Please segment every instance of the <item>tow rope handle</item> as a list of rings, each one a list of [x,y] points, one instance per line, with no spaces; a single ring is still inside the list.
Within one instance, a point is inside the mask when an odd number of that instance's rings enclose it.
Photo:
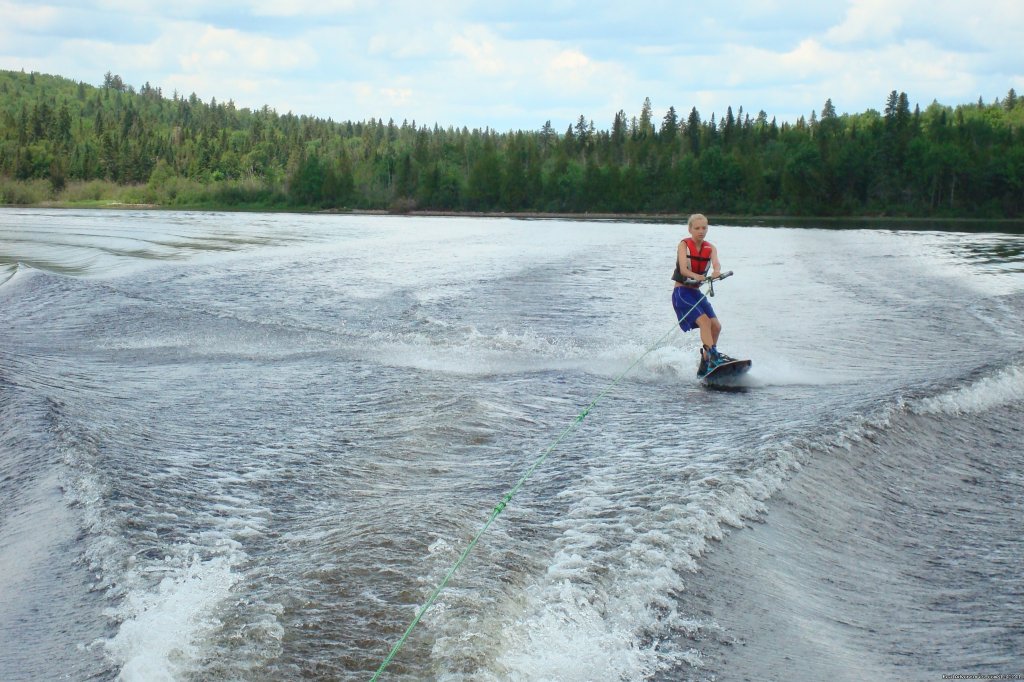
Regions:
[[[715,277],[710,277],[703,280],[698,280],[690,278],[686,278],[683,283],[689,285],[697,285],[698,287],[706,283],[709,287],[707,295],[712,298],[715,294],[714,289],[714,282],[721,280],[733,275],[733,271],[727,271]]]

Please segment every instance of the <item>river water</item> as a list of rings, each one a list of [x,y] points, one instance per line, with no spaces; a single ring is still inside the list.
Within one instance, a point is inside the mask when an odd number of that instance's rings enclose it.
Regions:
[[[696,382],[698,337],[674,329],[669,277],[683,225],[602,221],[0,209],[0,678],[7,680],[368,680],[516,481],[541,462],[479,540],[381,676],[385,680],[935,680],[946,674],[1020,674],[1024,639],[1024,323],[1024,236],[1016,234],[712,225],[709,236],[734,276],[718,284],[712,302],[724,324],[721,349],[755,363],[739,390],[713,392]]]

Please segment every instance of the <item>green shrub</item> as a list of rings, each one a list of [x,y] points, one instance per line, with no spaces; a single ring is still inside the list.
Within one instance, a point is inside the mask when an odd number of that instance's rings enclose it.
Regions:
[[[52,187],[50,181],[43,179],[20,181],[0,176],[0,204],[11,205],[29,205],[43,203],[52,200]]]
[[[98,202],[104,199],[109,199],[116,195],[118,187],[115,183],[103,180],[92,180],[88,181],[76,181],[67,183],[66,187],[57,197],[59,201],[69,203]]]

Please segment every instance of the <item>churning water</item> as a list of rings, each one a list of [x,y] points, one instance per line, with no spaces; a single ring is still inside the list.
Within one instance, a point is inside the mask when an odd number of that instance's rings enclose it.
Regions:
[[[673,330],[669,277],[683,226],[626,222],[142,212],[0,210],[0,678],[7,680],[368,680],[505,493],[569,424],[639,356],[641,360],[546,459],[477,545],[381,677],[392,680],[935,680],[944,675],[1024,673],[1024,444],[1024,236],[1008,234],[712,226],[709,237],[735,276],[718,284],[713,302],[724,324],[722,350],[755,363],[741,391],[709,391],[695,381],[698,338]]]

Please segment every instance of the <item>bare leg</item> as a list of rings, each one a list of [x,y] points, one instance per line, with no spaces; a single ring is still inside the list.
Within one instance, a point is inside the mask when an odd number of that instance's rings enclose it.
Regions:
[[[721,332],[722,326],[717,318],[709,318],[706,314],[702,314],[695,322],[700,332],[701,341],[704,348],[710,348],[716,345]]]

